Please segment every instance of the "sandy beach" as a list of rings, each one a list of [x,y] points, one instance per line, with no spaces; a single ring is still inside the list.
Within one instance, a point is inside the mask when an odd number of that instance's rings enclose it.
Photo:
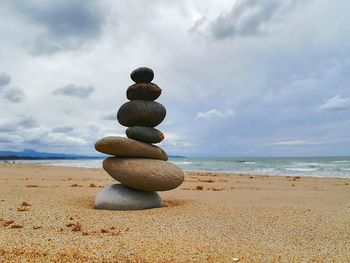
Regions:
[[[167,192],[160,192],[164,204],[163,208],[138,211],[100,211],[92,208],[95,195],[105,186],[116,182],[101,169],[70,168],[49,166],[9,164],[0,164],[0,262],[48,262],[52,261],[71,262],[258,262],[350,262],[350,180],[308,177],[268,176],[187,172],[185,182],[175,190]]]

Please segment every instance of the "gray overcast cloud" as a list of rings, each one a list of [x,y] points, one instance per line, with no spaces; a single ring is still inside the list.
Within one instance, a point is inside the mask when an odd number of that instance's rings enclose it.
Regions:
[[[90,96],[90,94],[94,92],[95,90],[94,88],[90,86],[86,87],[82,86],[77,86],[73,84],[70,84],[63,87],[57,89],[53,91],[53,94],[56,95],[64,95],[74,97],[82,98],[86,98]]]
[[[4,36],[0,42],[0,109],[3,113],[0,120],[0,150],[29,148],[43,151],[94,154],[94,142],[104,135],[125,135],[125,128],[113,120],[119,107],[126,101],[126,88],[133,83],[128,74],[138,66],[150,66],[155,72],[154,82],[164,90],[158,101],[167,107],[167,118],[158,128],[165,133],[166,138],[161,145],[169,154],[196,156],[350,155],[350,142],[350,87],[350,18],[348,14],[350,2],[343,0],[314,0],[260,1],[256,0],[172,1],[130,1],[118,2],[110,0],[18,1],[0,1],[0,34]]]
[[[66,50],[74,50],[80,48],[101,36],[105,17],[105,14],[98,3],[98,1],[90,0],[69,0],[57,1],[35,0],[33,1],[19,0],[17,1],[6,1],[11,11],[18,16],[18,18],[30,23],[33,28],[37,32],[34,37],[26,40],[30,51],[34,54],[38,55],[55,53]]]
[[[5,72],[1,72],[0,75],[0,89],[4,86],[8,85],[11,81],[11,80],[10,76],[6,73]]]
[[[56,127],[52,129],[52,132],[61,133],[66,133],[70,132],[74,130],[74,127],[68,126],[58,126],[60,127]]]
[[[231,10],[228,14],[223,14],[218,17],[211,25],[213,35],[219,39],[223,38],[232,37],[236,35],[240,35],[244,36],[253,35],[257,34],[272,18],[278,10],[280,6],[283,6],[287,1],[285,2],[273,0],[258,1],[256,0],[247,0],[245,1],[236,1]]]
[[[12,88],[7,88],[3,93],[3,97],[8,101],[12,103],[18,103],[22,102],[25,98],[25,95],[23,91],[19,88],[15,87],[10,87]]]

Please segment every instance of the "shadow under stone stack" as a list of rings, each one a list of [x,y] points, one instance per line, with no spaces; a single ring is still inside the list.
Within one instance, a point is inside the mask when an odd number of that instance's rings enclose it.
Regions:
[[[164,150],[152,144],[161,142],[165,137],[162,132],[154,128],[162,122],[166,115],[166,110],[163,105],[155,101],[161,94],[162,90],[155,84],[150,82],[153,80],[154,74],[152,70],[145,67],[134,70],[131,74],[131,78],[135,83],[128,88],[126,93],[129,101],[123,104],[119,109],[117,114],[117,118],[120,124],[127,127],[126,134],[128,138],[113,136],[103,138],[96,142],[95,147],[97,151],[114,156],[108,158],[103,161],[103,168],[110,176],[121,183],[112,185],[107,187],[95,197],[95,209],[120,210],[135,210],[161,207],[162,203],[159,194],[155,191],[164,191],[171,190],[179,186],[184,181],[184,175],[183,171],[172,163],[167,162],[168,156]]]

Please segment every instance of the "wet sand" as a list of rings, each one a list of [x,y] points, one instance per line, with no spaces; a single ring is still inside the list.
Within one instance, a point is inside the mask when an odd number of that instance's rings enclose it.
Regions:
[[[265,176],[187,172],[185,181],[178,189],[167,192],[160,192],[164,204],[163,208],[138,211],[99,211],[92,208],[94,197],[105,186],[116,182],[101,169],[68,168],[36,165],[0,164],[0,262],[48,262],[52,261],[71,262],[259,262],[350,262],[350,180],[306,177]]]

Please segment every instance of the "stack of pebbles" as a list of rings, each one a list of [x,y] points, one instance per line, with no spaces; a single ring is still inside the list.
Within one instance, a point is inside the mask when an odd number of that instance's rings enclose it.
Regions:
[[[156,191],[164,191],[171,190],[179,186],[184,181],[184,175],[183,171],[172,163],[167,162],[168,156],[164,150],[152,144],[161,142],[165,137],[162,132],[154,128],[164,120],[166,114],[166,110],[163,105],[155,101],[160,95],[162,90],[155,84],[150,82],[153,80],[154,74],[152,70],[145,67],[134,70],[131,74],[131,78],[135,83],[128,88],[126,93],[129,101],[122,105],[117,114],[117,118],[120,124],[127,127],[126,134],[128,138],[113,136],[103,138],[96,142],[95,147],[97,151],[114,156],[108,158],[103,161],[103,169],[113,178],[121,183],[108,186],[95,197],[95,209],[120,210],[135,210],[162,207],[162,200]]]

